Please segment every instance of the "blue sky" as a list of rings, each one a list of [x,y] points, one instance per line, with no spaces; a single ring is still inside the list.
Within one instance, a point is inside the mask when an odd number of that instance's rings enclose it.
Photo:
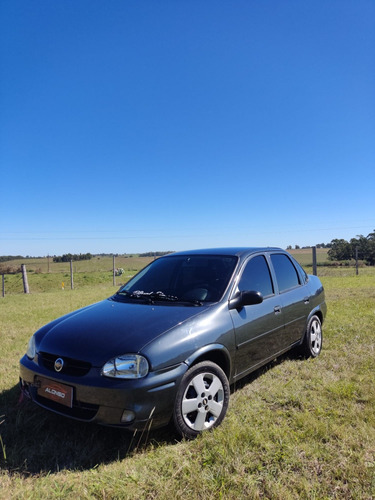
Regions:
[[[0,13],[0,255],[39,255],[87,252],[127,253],[223,246],[296,245],[305,246],[372,232],[375,227],[375,7],[373,0],[113,0],[105,2],[94,0],[1,0]]]

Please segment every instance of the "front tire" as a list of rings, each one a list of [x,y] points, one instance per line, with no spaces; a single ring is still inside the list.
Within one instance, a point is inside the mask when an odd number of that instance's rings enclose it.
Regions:
[[[219,425],[224,418],[228,408],[230,392],[228,379],[222,369],[214,363],[209,361],[204,361],[190,368],[182,378],[176,397],[173,416],[174,420],[174,424],[179,434],[188,439],[192,439],[205,430],[211,429]]]
[[[311,357],[316,358],[320,353],[322,348],[323,336],[321,321],[317,315],[313,315],[310,319],[308,323],[305,335],[303,342],[301,346],[303,354],[307,357]]]

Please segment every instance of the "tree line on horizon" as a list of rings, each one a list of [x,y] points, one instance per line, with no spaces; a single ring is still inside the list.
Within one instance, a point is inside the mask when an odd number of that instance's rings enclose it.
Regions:
[[[69,254],[64,254],[61,256],[54,256],[53,258],[53,262],[66,262],[75,261],[90,260],[94,257],[91,253],[79,254],[75,254],[67,253]]]
[[[375,265],[375,228],[374,231],[366,236],[362,235],[358,235],[348,241],[344,239],[334,239],[329,243],[322,243],[315,245],[318,248],[328,248],[328,259],[332,261],[349,261],[356,258],[356,254],[358,251],[358,259],[364,261],[369,265]],[[90,260],[96,255],[105,256],[114,254],[94,254],[89,253],[81,254],[74,254],[68,253],[61,256],[53,256],[53,262],[65,262],[85,260]],[[141,257],[157,257],[172,253],[172,251],[152,251],[138,254]],[[19,255],[15,256],[0,256],[0,262],[4,262],[12,260],[37,258],[38,257],[23,256]],[[291,250],[293,246],[289,245],[286,250]],[[295,245],[294,249],[300,249],[300,246]],[[301,248],[311,248],[311,246]],[[120,254],[115,254],[117,256]]]

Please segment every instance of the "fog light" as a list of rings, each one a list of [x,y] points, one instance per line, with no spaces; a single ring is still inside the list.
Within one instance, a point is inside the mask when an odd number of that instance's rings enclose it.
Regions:
[[[132,422],[135,418],[135,414],[133,411],[129,410],[124,410],[121,419],[121,423],[128,423]]]
[[[26,382],[21,378],[19,379],[20,381],[21,397],[20,402],[22,398],[22,396],[25,396],[31,399],[29,384]]]

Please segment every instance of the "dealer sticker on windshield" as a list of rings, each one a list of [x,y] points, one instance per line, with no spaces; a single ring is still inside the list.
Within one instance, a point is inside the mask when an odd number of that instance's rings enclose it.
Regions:
[[[38,381],[40,385],[37,390],[38,395],[72,408],[73,394],[73,387],[50,380],[44,378],[38,377]]]

